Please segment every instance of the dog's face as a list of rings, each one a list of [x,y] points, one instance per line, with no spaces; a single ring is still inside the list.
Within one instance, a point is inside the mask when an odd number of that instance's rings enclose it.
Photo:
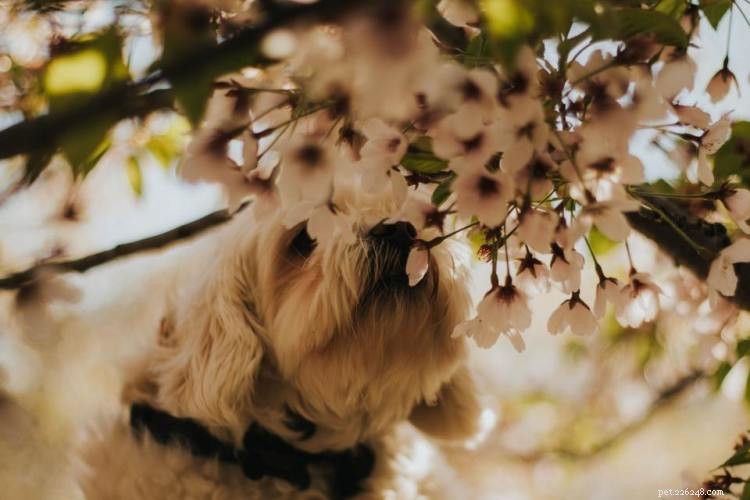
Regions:
[[[241,427],[245,418],[255,419],[283,435],[284,412],[296,414],[313,423],[320,430],[301,446],[311,448],[344,448],[371,436],[408,417],[417,406],[455,398],[457,390],[446,396],[438,393],[453,380],[465,356],[464,339],[450,338],[453,327],[465,318],[469,305],[467,286],[467,250],[451,240],[431,249],[429,272],[417,286],[409,287],[404,265],[416,235],[409,223],[387,224],[380,208],[363,209],[359,201],[354,242],[341,238],[322,246],[310,238],[304,225],[286,229],[280,215],[259,221],[249,218],[233,223],[209,283],[196,289],[199,301],[178,311],[171,344],[181,353],[164,355],[159,385],[161,403],[174,403],[179,392],[179,413],[201,418],[211,424],[228,423]],[[472,390],[467,385],[463,402],[457,402],[469,420],[477,416]],[[178,367],[174,358],[192,358]],[[336,200],[340,208],[348,201]]]

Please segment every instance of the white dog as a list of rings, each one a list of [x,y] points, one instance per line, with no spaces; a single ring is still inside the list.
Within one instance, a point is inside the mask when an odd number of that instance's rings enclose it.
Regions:
[[[107,427],[85,448],[82,484],[89,499],[252,498],[410,498],[424,493],[425,473],[411,468],[420,438],[404,421],[438,440],[462,440],[477,434],[480,413],[473,382],[464,364],[466,353],[464,338],[451,338],[452,329],[468,312],[466,249],[449,240],[431,250],[430,271],[420,284],[409,288],[403,267],[415,233],[408,223],[372,225],[359,220],[356,243],[335,242],[323,248],[316,245],[302,226],[286,230],[279,215],[258,222],[247,209],[213,237],[199,265],[192,259],[188,286],[177,295],[162,322],[156,345],[123,396],[130,416]]]

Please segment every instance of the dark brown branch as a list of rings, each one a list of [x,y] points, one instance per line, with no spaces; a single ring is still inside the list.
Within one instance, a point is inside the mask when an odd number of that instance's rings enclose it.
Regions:
[[[692,215],[684,208],[672,201],[657,196],[638,194],[637,196],[653,208],[643,208],[639,211],[626,214],[631,226],[658,245],[661,250],[672,258],[677,265],[683,266],[690,270],[700,279],[706,279],[712,262],[721,250],[731,243],[724,226],[718,223],[709,223]],[[734,265],[738,278],[738,284],[734,297],[729,298],[740,308],[750,311],[750,264],[743,263]],[[703,250],[698,251],[684,238],[686,236]],[[663,215],[669,218],[679,229],[677,230],[665,219]]]
[[[20,288],[32,283],[39,276],[48,271],[56,273],[75,272],[82,273],[94,267],[134,254],[161,249],[171,244],[186,240],[207,230],[231,220],[235,214],[244,209],[249,203],[245,203],[236,211],[232,213],[225,209],[213,212],[201,218],[172,229],[163,233],[131,242],[120,244],[112,248],[74,260],[55,262],[44,262],[25,270],[0,279],[0,289],[12,290]]]

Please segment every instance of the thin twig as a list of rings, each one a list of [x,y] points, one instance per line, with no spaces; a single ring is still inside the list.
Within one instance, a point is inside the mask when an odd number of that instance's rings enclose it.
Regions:
[[[31,283],[47,270],[57,273],[75,272],[82,273],[92,268],[133,254],[161,249],[173,243],[186,240],[207,230],[231,220],[234,216],[246,207],[250,203],[244,203],[234,212],[230,212],[226,209],[216,211],[198,219],[159,234],[142,239],[118,245],[112,248],[74,260],[62,261],[48,261],[40,263],[28,269],[0,278],[0,289],[10,290],[20,288]]]

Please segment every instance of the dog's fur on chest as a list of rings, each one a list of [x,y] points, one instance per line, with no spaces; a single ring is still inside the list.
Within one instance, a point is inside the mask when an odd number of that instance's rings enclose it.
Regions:
[[[462,440],[477,432],[479,410],[472,381],[464,365],[466,350],[463,339],[450,338],[453,327],[466,316],[468,307],[466,249],[450,241],[431,250],[430,272],[413,289],[400,281],[406,253],[372,238],[369,232],[379,213],[376,206],[357,220],[357,242],[334,241],[331,245],[312,247],[304,238],[304,227],[285,228],[279,216],[256,220],[249,209],[211,237],[202,258],[185,271],[188,282],[177,291],[160,325],[155,345],[124,392],[124,403],[146,403],[174,416],[194,419],[222,439],[239,447],[248,424],[256,422],[302,451],[313,452],[343,450],[364,442],[375,449],[376,468],[365,484],[365,497],[417,495],[425,473],[414,473],[407,464],[419,437],[405,422],[438,439]],[[294,497],[327,498],[327,484],[313,472],[312,487],[302,493],[274,478],[252,481],[245,478],[239,468],[196,457],[178,447],[156,444],[147,435],[135,438],[124,420],[104,426],[84,451],[85,466],[83,484],[89,498],[261,498]],[[312,435],[290,424],[290,414],[313,424]]]

